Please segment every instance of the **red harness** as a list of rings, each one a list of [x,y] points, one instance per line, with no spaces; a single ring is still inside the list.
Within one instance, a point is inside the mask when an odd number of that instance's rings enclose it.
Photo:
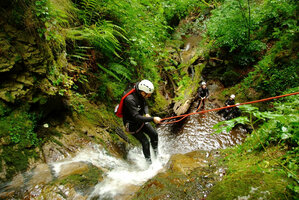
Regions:
[[[123,111],[122,113],[123,109],[123,104],[126,97],[132,93],[136,91],[134,87],[133,89],[128,92],[128,93],[123,96],[120,102],[115,108],[115,113],[118,117],[122,118],[123,116]]]

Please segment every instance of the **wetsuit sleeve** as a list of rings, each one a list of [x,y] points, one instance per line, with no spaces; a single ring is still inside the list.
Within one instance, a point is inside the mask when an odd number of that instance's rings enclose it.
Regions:
[[[145,117],[139,114],[138,109],[133,99],[128,99],[128,97],[127,97],[124,102],[126,107],[127,107],[130,113],[137,122],[149,122],[153,121],[153,117]]]

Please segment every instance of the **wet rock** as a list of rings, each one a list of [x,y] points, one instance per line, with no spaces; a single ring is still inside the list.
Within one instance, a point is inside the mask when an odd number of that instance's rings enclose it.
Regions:
[[[9,41],[2,38],[1,37],[4,37],[4,33],[0,35],[0,73],[3,72],[7,72],[11,70],[14,66],[16,62],[20,56],[16,53],[16,49],[14,47],[10,45]]]
[[[52,176],[50,167],[46,164],[40,164],[34,169],[33,169],[32,173],[33,175],[30,180],[29,183],[31,185],[45,184],[51,181],[53,178]]]
[[[2,88],[3,87],[0,92],[0,99],[1,99],[7,102],[11,102],[14,103],[17,98],[21,98],[25,96],[29,91],[29,89],[24,89],[23,91],[24,85],[24,84],[13,82],[10,82],[2,84]]]
[[[13,191],[7,191],[9,192],[4,192],[0,193],[0,199],[9,199],[9,198],[13,199],[13,195],[16,193]]]
[[[189,98],[188,100],[184,100],[182,101],[176,102],[173,108],[174,111],[176,115],[181,115],[187,112],[190,107],[190,106],[192,102]]]
[[[46,143],[43,147],[43,156],[45,160],[45,162],[49,163],[58,161],[63,159],[78,151],[80,148],[86,146],[90,141],[79,136],[78,134],[81,134],[81,132],[73,131],[66,129],[62,126],[57,126],[54,131],[60,133],[64,132],[63,136],[59,138],[58,137],[54,137],[51,141]]]
[[[2,158],[0,165],[1,163],[1,167],[2,171],[0,173],[0,179],[5,180],[6,179],[6,175],[7,171],[6,168],[7,168],[5,164],[5,162]]]
[[[33,86],[34,82],[34,78],[27,72],[24,73],[17,76],[16,81],[17,81],[24,84],[25,85],[29,86]]]
[[[57,184],[53,185],[48,185],[44,187],[37,187],[33,189],[25,195],[24,199],[38,200],[42,198],[42,199],[46,199],[65,200],[86,200],[87,198],[76,192],[74,188],[71,187],[73,186],[55,185]]]
[[[140,190],[136,193],[133,199],[201,199],[205,199],[210,191],[212,187],[220,178],[219,173],[223,173],[223,171],[219,170],[215,164],[215,152],[198,151],[194,151],[186,154],[177,154],[172,156],[168,164],[168,169],[164,172],[158,174],[153,178],[144,184]]]
[[[88,164],[81,162],[73,162],[71,163],[62,165],[59,173],[58,178],[62,179],[60,178],[66,177],[70,175],[79,174],[83,174],[83,173],[88,171],[89,169]]]
[[[195,168],[202,167],[208,167],[207,162],[205,159],[205,154],[202,154],[198,152],[190,152],[192,153],[184,154],[179,154],[173,155],[170,159],[169,164],[168,162],[169,169],[173,171],[182,173],[186,175],[191,173]]]
[[[54,162],[60,160],[61,160],[69,155],[69,154],[66,150],[66,149],[61,146],[60,146],[57,144],[52,142],[48,142],[48,143],[44,145],[42,149],[43,149],[43,157],[45,158],[45,162],[50,163],[50,162]]]

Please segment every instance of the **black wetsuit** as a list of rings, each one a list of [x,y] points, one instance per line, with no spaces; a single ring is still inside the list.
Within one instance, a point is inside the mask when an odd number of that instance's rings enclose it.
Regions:
[[[158,135],[156,131],[151,125],[151,124],[146,122],[151,122],[153,121],[153,117],[145,117],[142,115],[147,114],[148,114],[148,108],[144,99],[139,92],[136,91],[126,97],[124,101],[123,114],[123,122],[126,128],[137,140],[141,142],[145,158],[149,161],[151,160],[150,155],[150,147],[148,139],[145,134],[146,133],[150,138],[150,142],[153,148],[155,153],[157,153],[158,141]]]
[[[235,100],[234,99],[230,99],[230,98],[226,100],[225,105],[226,106],[235,105]]]
[[[200,87],[198,90],[198,97],[200,101],[199,102],[198,106],[197,107],[200,105],[201,98],[207,97],[206,98],[209,96],[209,91],[206,86],[206,88],[204,88]],[[204,108],[205,104],[205,99],[203,99],[202,105]]]
[[[208,97],[209,95],[209,91],[206,86],[206,88],[204,88],[200,87],[198,90],[198,96],[199,98]]]
[[[239,116],[241,115],[241,112],[239,108],[237,107],[231,107],[233,108],[229,108],[225,109],[225,113],[224,113],[223,117],[228,120]],[[228,106],[235,105],[235,101],[234,99],[230,99],[230,98],[226,100],[225,105],[226,106]]]

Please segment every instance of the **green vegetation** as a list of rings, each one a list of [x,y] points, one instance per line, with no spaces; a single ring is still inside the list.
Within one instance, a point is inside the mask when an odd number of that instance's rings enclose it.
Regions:
[[[242,117],[221,123],[217,125],[218,131],[229,130],[234,127],[236,123],[248,124],[254,129],[253,133],[246,140],[244,144],[232,149],[224,150],[223,153],[227,155],[223,163],[228,166],[228,172],[223,181],[216,185],[211,194],[210,199],[233,199],[239,196],[245,196],[249,195],[253,198],[267,198],[274,197],[279,199],[283,199],[298,195],[299,191],[298,168],[298,146],[299,142],[298,127],[299,114],[298,105],[298,96],[291,96],[283,99],[278,102],[274,103],[275,110],[271,112],[261,112],[255,107],[249,105],[245,106],[240,106],[244,113],[248,113],[248,117]],[[286,92],[288,93],[298,91],[298,87]],[[249,192],[254,188],[260,192]],[[224,124],[227,125],[221,128],[219,126]],[[267,195],[264,192],[268,190]]]
[[[2,147],[1,146],[2,151],[0,153],[0,163],[5,162],[8,167],[7,172],[8,178],[12,177],[16,172],[25,170],[28,167],[30,158],[37,158],[38,156],[34,148],[40,144],[41,140],[37,136],[34,130],[35,126],[35,116],[28,113],[28,106],[23,107],[19,110],[10,111],[10,109],[1,105],[0,132],[0,139]],[[2,171],[2,166],[0,167],[1,171]]]
[[[212,11],[210,19],[206,21],[206,41],[214,45],[210,47],[210,53],[207,57],[215,56],[222,61],[216,62],[216,67],[206,68],[213,71],[208,73],[210,78],[218,78],[227,86],[234,86],[225,90],[220,98],[224,100],[224,96],[236,93],[236,101],[241,102],[294,92],[298,92],[298,31],[296,10],[299,4],[295,1],[281,1],[271,0],[257,1],[227,0]],[[246,124],[252,127],[254,131],[246,140],[244,144],[222,151],[226,157],[221,163],[227,167],[227,173],[223,180],[214,187],[207,199],[234,199],[245,196],[251,199],[295,199],[299,192],[298,169],[298,96],[292,96],[270,103],[258,104],[265,112],[261,112],[257,107],[247,106],[241,107],[245,116],[220,123],[216,126],[217,132],[228,131],[237,124]]]
[[[222,61],[210,73],[219,70],[212,77],[221,79],[227,87],[233,85],[229,83],[233,77],[235,84],[243,80],[240,85],[236,85],[229,91],[234,92],[238,90],[237,99],[247,100],[249,99],[277,95],[282,93],[288,88],[296,87],[299,83],[298,72],[298,31],[296,11],[298,8],[296,1],[289,1],[269,0],[259,1],[227,0],[211,12],[210,20],[206,20],[206,40],[211,45],[210,50],[210,56],[216,56]]]

